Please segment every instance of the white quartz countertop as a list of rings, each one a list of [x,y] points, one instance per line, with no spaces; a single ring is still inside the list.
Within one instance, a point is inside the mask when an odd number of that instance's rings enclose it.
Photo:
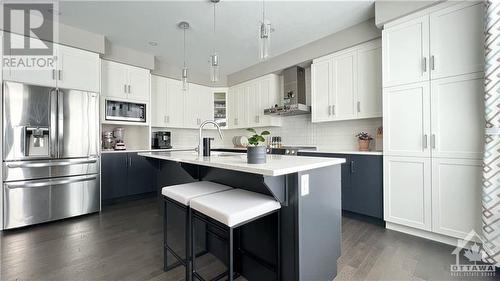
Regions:
[[[137,154],[141,156],[178,162],[225,169],[269,176],[279,176],[309,170],[345,163],[345,158],[331,158],[311,157],[297,156],[275,155],[267,155],[267,163],[263,164],[248,164],[246,154],[226,152],[212,152],[211,156],[205,157],[198,157],[197,152],[187,151],[168,151],[164,152],[144,152]]]
[[[324,148],[318,148],[317,150],[299,149],[299,152],[315,153],[336,154],[348,154],[367,155],[383,155],[383,151],[367,151],[347,150],[343,150]],[[229,147],[225,146],[227,147],[214,147],[211,149],[222,149],[233,150],[246,151],[246,147]]]
[[[123,153],[132,152],[130,153],[137,152],[156,152],[175,151],[194,151],[195,148],[193,147],[175,147],[177,148],[165,149],[136,149],[116,150],[101,150],[101,153],[105,154],[110,153]]]

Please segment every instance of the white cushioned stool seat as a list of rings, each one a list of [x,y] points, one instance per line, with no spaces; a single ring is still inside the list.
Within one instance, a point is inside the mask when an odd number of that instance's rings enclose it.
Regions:
[[[190,205],[191,208],[220,222],[230,227],[246,222],[281,208],[281,204],[273,198],[265,195],[241,189],[233,189],[204,196],[197,197],[191,200]]]
[[[197,182],[169,186],[162,188],[162,194],[167,197],[176,201],[186,206],[189,206],[192,199],[197,197],[232,189],[232,187],[208,181],[199,181]]]

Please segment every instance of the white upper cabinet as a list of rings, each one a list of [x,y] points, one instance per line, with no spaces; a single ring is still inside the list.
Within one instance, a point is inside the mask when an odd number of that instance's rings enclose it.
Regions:
[[[450,3],[447,7],[423,16],[400,23],[387,25],[382,32],[383,52],[383,79],[384,87],[406,84],[483,71],[484,67],[484,4],[480,2],[472,2],[465,1],[456,3]]]
[[[166,111],[167,103],[167,79],[159,76],[151,75],[151,106],[152,110],[151,119],[151,126],[156,127],[167,127],[167,109]]]
[[[100,79],[101,75],[100,59],[98,54],[69,47],[60,45],[58,48],[58,59],[57,82],[57,86],[61,88],[74,89],[95,92],[100,92]]]
[[[384,89],[383,105],[384,115],[383,121],[384,133],[384,154],[394,156],[430,157],[430,96],[428,83],[422,82],[422,83],[393,87]]]
[[[209,120],[213,120],[213,97],[211,88],[209,87],[196,84],[189,84],[189,87],[188,91],[183,92],[184,96],[184,128],[198,128],[200,124],[204,121]]]
[[[326,60],[314,62],[311,66],[311,92],[312,114],[312,121],[315,122],[330,121],[332,117],[332,105],[335,101],[333,94],[331,83],[332,75],[332,60]]]
[[[127,86],[128,93],[128,99],[142,101],[150,101],[150,71],[146,69],[135,67],[128,67],[128,88]]]
[[[484,120],[484,78],[482,73],[475,73],[448,78],[433,80],[431,84],[431,135],[432,157],[438,157],[481,159],[483,154],[485,121]]]
[[[279,103],[279,78],[276,74],[271,74],[233,86],[229,88],[228,103],[228,112],[229,128],[236,128],[259,127],[276,126],[281,126],[281,117],[264,115],[264,110],[273,106]]]
[[[357,57],[357,77],[358,81],[357,86],[357,93],[358,103],[356,104],[358,117],[363,118],[382,117],[382,75],[381,71],[382,59],[381,40],[376,40],[369,44],[366,44],[358,50]]]
[[[5,80],[50,87],[56,87],[57,78],[56,74],[57,70],[57,62],[54,60],[52,64],[42,68],[33,69],[33,68],[10,66],[9,64],[3,65],[3,79]],[[5,33],[4,36],[10,36],[12,46],[24,46],[25,37],[20,35]],[[43,42],[48,45],[52,45],[54,54],[53,58],[57,58],[57,49],[58,45],[48,42]],[[30,46],[37,43],[39,39],[34,39],[30,38]],[[6,49],[5,52],[5,56],[11,56],[10,50]]]
[[[485,62],[484,55],[484,4],[480,2],[462,2],[460,3],[438,11],[431,14],[430,19],[430,66],[432,79],[483,71]]]
[[[431,161],[429,158],[407,157],[394,157],[384,156],[384,220],[395,223],[401,224],[420,229],[427,230],[431,230],[432,226],[431,217],[432,204],[431,189]]]
[[[481,229],[481,203],[482,161],[478,160],[432,158],[432,217],[433,231],[442,234],[464,239],[470,231],[473,230],[479,233]]]
[[[149,101],[150,97],[150,75],[149,70],[131,66],[115,62],[103,60],[102,63],[102,93],[104,96],[137,101]]]
[[[102,60],[102,95],[104,96],[118,98],[123,99],[127,99],[127,93],[128,95],[127,86],[127,71],[126,67],[122,64],[110,61]]]
[[[5,66],[3,69],[3,79],[6,80],[30,84],[51,87],[56,87],[95,92],[100,92],[100,60],[98,54],[70,47],[49,42],[43,42],[53,47],[53,57],[48,58],[56,58],[50,66],[36,69],[27,67],[23,68]],[[11,33],[12,44],[24,44],[25,37]],[[37,39],[30,38],[31,44],[40,44]],[[10,52],[5,55],[10,55]]]
[[[429,79],[429,16],[423,16],[392,27],[385,28],[382,32],[383,68],[383,79],[384,87],[404,84],[424,81]]]
[[[332,106],[333,106],[332,110],[333,120],[354,119],[357,115],[356,105],[357,101],[357,51],[352,51],[333,58],[333,78],[332,82],[333,90],[333,95],[336,99]]]
[[[182,83],[178,80],[163,78],[166,79],[167,97],[167,102],[164,120],[166,123],[166,127],[183,127],[184,117],[184,104],[186,93],[187,92],[182,90]]]
[[[380,69],[381,67],[381,43],[379,39],[362,44],[358,45],[349,49],[314,60],[311,69],[311,87],[312,121],[318,122],[382,117],[382,85]]]

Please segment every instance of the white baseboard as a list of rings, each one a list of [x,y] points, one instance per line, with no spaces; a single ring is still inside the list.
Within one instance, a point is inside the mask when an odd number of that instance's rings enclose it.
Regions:
[[[454,246],[457,246],[457,243],[460,239],[444,235],[431,232],[410,227],[402,225],[389,222],[386,221],[386,228],[392,230],[400,232],[419,237],[446,244]]]

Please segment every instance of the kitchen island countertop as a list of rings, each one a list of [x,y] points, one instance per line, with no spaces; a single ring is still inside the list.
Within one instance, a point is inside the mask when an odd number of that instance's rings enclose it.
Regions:
[[[266,176],[278,176],[330,166],[345,163],[345,158],[331,158],[309,157],[297,156],[275,155],[267,155],[267,163],[263,164],[248,164],[246,154],[226,152],[212,152],[212,156],[199,157],[196,152],[190,151],[166,151],[164,152],[147,152],[139,153],[138,155],[146,157],[204,166],[263,175]]]

